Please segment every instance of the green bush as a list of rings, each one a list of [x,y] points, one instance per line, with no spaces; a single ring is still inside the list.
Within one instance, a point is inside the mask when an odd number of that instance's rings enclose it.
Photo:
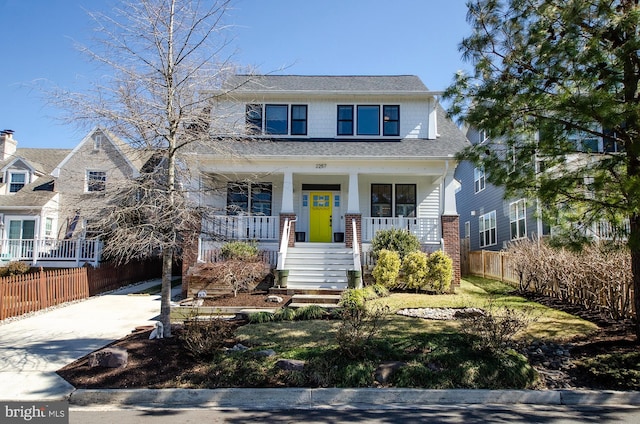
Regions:
[[[312,320],[323,319],[329,317],[329,313],[326,309],[319,305],[312,304],[301,308],[296,311],[295,320]]]
[[[421,290],[425,290],[429,284],[429,277],[428,258],[426,254],[420,251],[414,251],[416,252],[411,252],[406,255],[402,263],[402,268],[405,275],[406,286],[410,289]]]
[[[372,275],[376,282],[376,283],[381,284],[390,289],[392,289],[396,287],[401,264],[400,255],[395,251],[383,249],[378,252],[378,256],[376,264],[372,272]]]
[[[251,313],[248,318],[249,322],[249,323],[256,324],[264,323],[273,321],[274,319],[274,314],[270,312],[262,311],[261,312]]]
[[[378,297],[387,297],[391,294],[390,293],[387,287],[381,284],[375,284],[371,285],[370,287],[377,293]]]
[[[221,248],[221,256],[225,259],[229,260],[233,259],[242,260],[255,260],[258,255],[258,249],[255,243],[252,243],[240,241],[234,241],[224,244]]]
[[[377,231],[372,240],[372,256],[378,260],[380,251],[387,250],[397,252],[401,260],[409,253],[411,252],[420,250],[420,243],[418,237],[405,230],[393,228],[394,229],[382,230]]]
[[[364,289],[346,289],[342,294],[339,304],[340,307],[348,309],[364,309],[366,298]]]
[[[296,317],[296,310],[292,308],[286,307],[285,307],[278,310],[274,313],[272,317],[273,321],[292,321],[297,318]]]
[[[453,275],[453,261],[447,254],[440,250],[439,250],[430,254],[427,261],[428,271],[428,279],[431,285],[431,289],[437,293],[443,293],[449,291]]]

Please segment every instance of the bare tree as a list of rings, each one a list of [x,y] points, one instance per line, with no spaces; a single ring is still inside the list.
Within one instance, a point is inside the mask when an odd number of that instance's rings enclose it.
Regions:
[[[81,48],[92,60],[108,69],[107,73],[85,93],[57,93],[56,97],[69,112],[71,119],[100,125],[132,145],[148,163],[136,179],[124,179],[105,191],[106,208],[100,211],[99,226],[105,230],[105,255],[123,261],[161,255],[163,266],[160,316],[167,336],[171,334],[170,319],[171,272],[174,256],[184,243],[197,237],[200,227],[200,214],[189,201],[189,187],[183,187],[181,181],[189,180],[188,169],[179,161],[179,152],[196,143],[209,143],[211,126],[223,121],[212,112],[213,98],[220,94],[226,77],[237,70],[229,60],[231,56],[224,18],[230,7],[230,0],[203,1],[199,0],[125,0],[108,14],[89,14],[98,25],[95,46]]]

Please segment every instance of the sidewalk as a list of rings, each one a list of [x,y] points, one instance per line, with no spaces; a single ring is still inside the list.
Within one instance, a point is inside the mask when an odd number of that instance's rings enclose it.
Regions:
[[[0,324],[0,400],[66,400],[75,388],[55,373],[61,367],[130,333],[137,326],[150,325],[158,317],[160,310],[160,295],[132,295],[130,294],[161,283],[161,279],[155,279],[83,301],[37,313],[31,316]]]

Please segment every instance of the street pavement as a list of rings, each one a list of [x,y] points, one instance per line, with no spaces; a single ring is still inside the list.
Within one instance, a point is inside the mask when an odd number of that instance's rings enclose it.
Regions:
[[[410,389],[322,389],[300,388],[278,389],[225,389],[197,390],[187,389],[77,390],[54,372],[60,368],[130,333],[138,326],[152,325],[158,317],[160,309],[160,295],[135,295],[143,289],[160,284],[160,279],[147,282],[81,301],[0,323],[0,401],[53,400],[68,400],[72,408],[99,408],[107,405],[128,408],[144,407],[153,408],[235,408],[252,410],[339,408],[362,409],[399,409],[430,405],[552,405],[603,406],[621,405],[640,406],[640,392],[549,390],[432,390]],[[178,295],[181,288],[177,287],[172,290]]]

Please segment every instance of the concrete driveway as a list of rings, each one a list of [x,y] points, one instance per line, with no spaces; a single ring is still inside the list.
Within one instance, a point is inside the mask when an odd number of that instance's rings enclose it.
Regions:
[[[0,400],[59,400],[66,399],[74,388],[54,372],[61,367],[130,333],[136,326],[151,325],[160,313],[160,295],[139,295],[133,294],[149,287],[160,284],[161,280],[151,280],[140,284],[47,311],[37,313],[27,317],[0,323]],[[179,287],[173,289],[179,293]]]

